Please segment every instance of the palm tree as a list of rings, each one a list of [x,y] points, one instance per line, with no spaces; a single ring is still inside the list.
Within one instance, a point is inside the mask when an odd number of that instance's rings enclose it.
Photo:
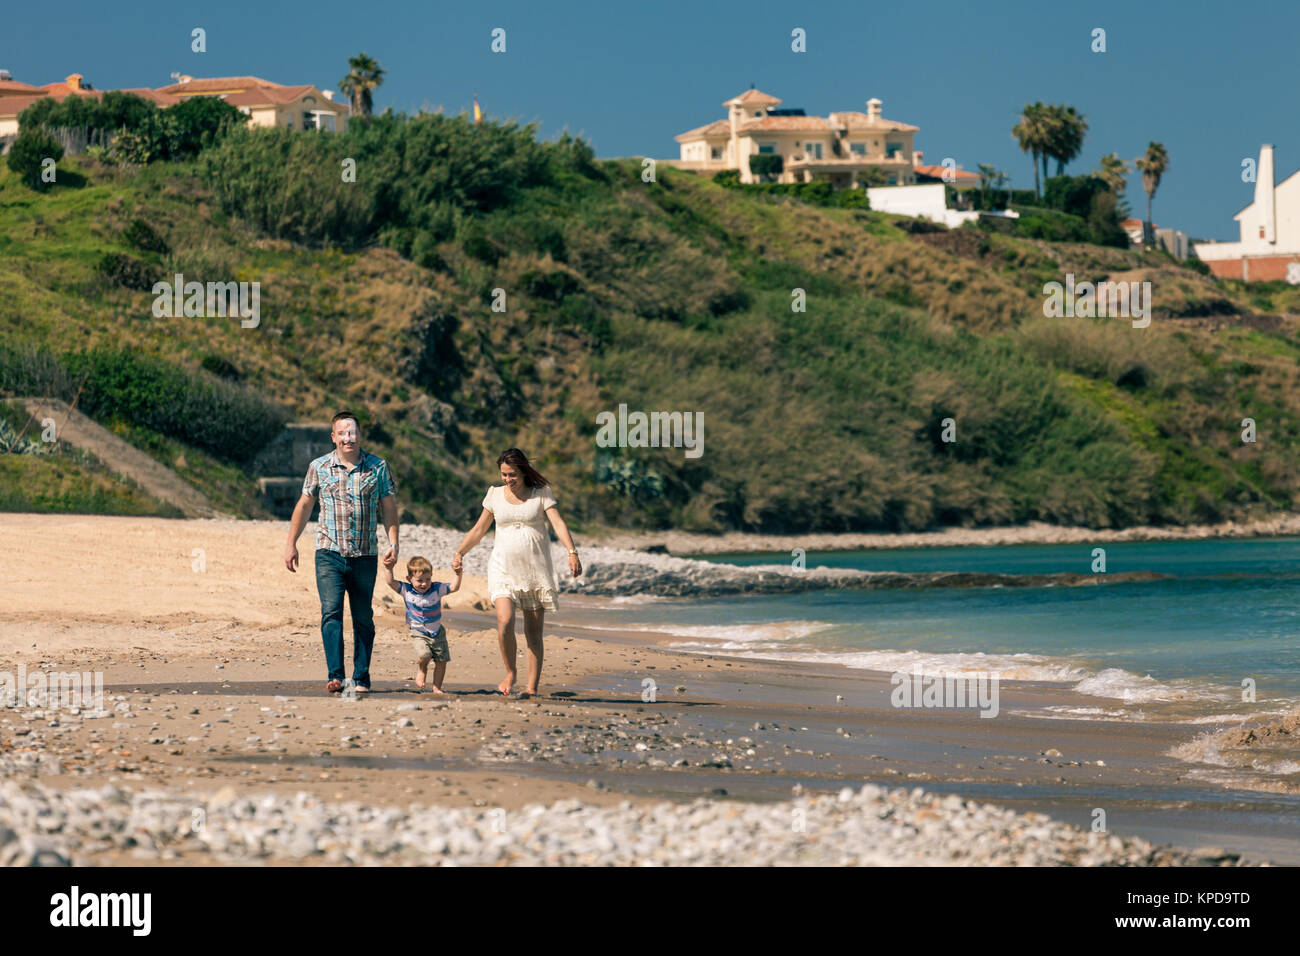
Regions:
[[[1038,167],[1039,156],[1043,156],[1044,170],[1044,178],[1046,171],[1046,150],[1051,141],[1051,130],[1049,108],[1039,101],[1034,104],[1025,106],[1020,120],[1012,130],[1012,135],[1017,140],[1022,152],[1030,153],[1034,159],[1035,191],[1036,197],[1041,195]]]
[[[1150,142],[1145,155],[1135,161],[1135,167],[1143,174],[1143,187],[1148,199],[1148,212],[1144,228],[1144,243],[1149,249],[1155,238],[1151,212],[1152,200],[1161,180],[1169,165],[1169,157],[1163,144]]]
[[[998,170],[995,174],[995,184],[999,190],[1009,182],[1009,177],[1004,171]],[[1008,190],[1005,197],[1004,210],[1010,207],[1011,201],[1010,191]]]
[[[349,97],[351,109],[354,115],[370,118],[372,110],[372,91],[382,84],[385,72],[377,61],[363,52],[348,60],[350,71],[340,82],[339,90]]]
[[[1127,177],[1132,171],[1128,164],[1113,152],[1102,157],[1096,175],[1106,183],[1109,190],[1117,195],[1125,191],[1127,184]]]
[[[1088,125],[1085,117],[1077,112],[1073,106],[1049,106],[1049,146],[1045,151],[1044,166],[1048,155],[1057,160],[1057,175],[1063,175],[1065,165],[1077,157],[1081,151]]]
[[[992,164],[979,164],[978,167],[980,179],[980,201],[981,208],[987,208],[985,201],[985,192],[995,181],[997,170]]]

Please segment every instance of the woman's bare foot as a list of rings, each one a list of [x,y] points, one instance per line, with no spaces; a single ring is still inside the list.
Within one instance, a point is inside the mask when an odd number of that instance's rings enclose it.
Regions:
[[[509,696],[513,687],[516,676],[514,672],[508,672],[506,676],[498,686],[498,691],[504,696]]]

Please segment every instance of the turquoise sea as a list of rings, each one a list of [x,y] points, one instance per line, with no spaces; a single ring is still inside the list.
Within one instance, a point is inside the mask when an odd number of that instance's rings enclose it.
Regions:
[[[679,647],[755,657],[825,662],[884,671],[984,672],[1010,679],[1066,682],[1086,698],[1077,716],[1214,723],[1234,717],[1286,712],[1300,704],[1300,539],[1287,538],[895,550],[806,553],[806,564],[884,571],[979,571],[1013,574],[1090,573],[1094,547],[1105,548],[1106,572],[1153,571],[1172,576],[1163,580],[1081,586],[930,588],[911,590],[827,590],[793,594],[681,600],[652,599],[617,605],[626,628],[664,634]],[[704,560],[738,564],[791,564],[790,554],[702,555]],[[1256,701],[1243,700],[1243,681],[1252,682]]]

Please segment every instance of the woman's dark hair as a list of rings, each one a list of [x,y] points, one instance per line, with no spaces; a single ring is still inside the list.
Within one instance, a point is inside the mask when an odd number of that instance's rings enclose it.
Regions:
[[[526,486],[531,488],[544,486],[548,484],[547,479],[531,466],[525,454],[519,448],[510,448],[501,453],[496,462],[498,467],[504,463],[509,464],[519,471],[524,480]]]

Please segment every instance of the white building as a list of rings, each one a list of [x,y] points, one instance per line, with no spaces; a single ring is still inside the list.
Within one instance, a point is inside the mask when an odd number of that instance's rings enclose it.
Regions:
[[[1233,217],[1239,223],[1240,239],[1236,242],[1201,242],[1194,245],[1196,255],[1207,264],[1215,275],[1249,281],[1284,280],[1300,285],[1300,172],[1294,173],[1282,182],[1275,185],[1274,146],[1265,143],[1261,148],[1256,174],[1254,201]]]

